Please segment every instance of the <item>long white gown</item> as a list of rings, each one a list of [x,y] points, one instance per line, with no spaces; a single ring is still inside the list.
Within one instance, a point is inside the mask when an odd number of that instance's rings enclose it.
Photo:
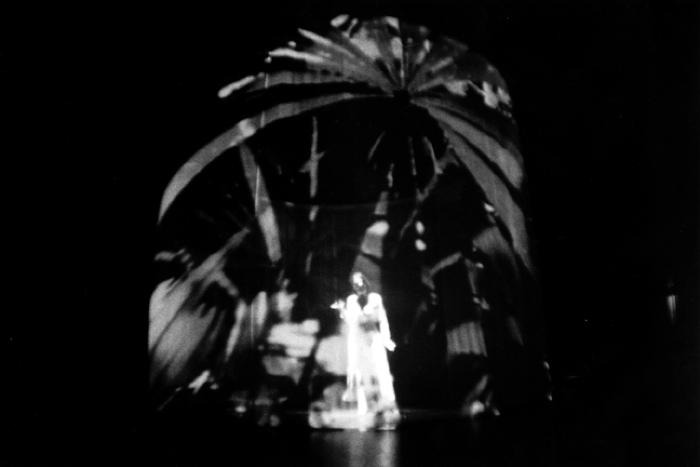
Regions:
[[[364,308],[360,305],[358,296],[354,293],[348,297],[344,306],[342,316],[347,328],[347,354],[348,358],[347,379],[347,389],[344,396],[345,400],[357,401],[358,413],[365,413],[396,408],[393,380],[388,361],[387,350],[392,350],[396,346],[391,339],[388,321],[381,297],[378,293],[370,293]]]

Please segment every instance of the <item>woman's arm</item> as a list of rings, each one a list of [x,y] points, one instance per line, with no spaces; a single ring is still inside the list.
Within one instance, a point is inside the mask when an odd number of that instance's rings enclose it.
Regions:
[[[395,349],[396,345],[392,340],[388,320],[381,296],[378,294],[374,294],[376,301],[376,311],[378,316],[379,326],[379,331],[382,338],[383,343],[387,350],[392,351]]]

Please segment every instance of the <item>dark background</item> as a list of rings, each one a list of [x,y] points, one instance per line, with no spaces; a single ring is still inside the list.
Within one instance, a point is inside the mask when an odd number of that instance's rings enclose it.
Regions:
[[[146,335],[159,197],[172,174],[195,151],[236,120],[236,111],[218,102],[217,89],[255,69],[267,50],[292,38],[295,26],[321,27],[337,13],[396,15],[462,40],[487,57],[504,74],[513,97],[530,186],[536,257],[540,270],[555,400],[559,453],[587,452],[583,465],[691,465],[698,460],[699,368],[698,364],[699,254],[700,15],[696,1],[521,2],[511,1],[340,2],[290,2],[283,7],[263,0],[245,6],[234,4],[222,9],[186,6],[148,9],[119,5],[27,11],[2,15],[2,103],[8,114],[5,179],[10,256],[19,258],[8,291],[8,316],[3,390],[13,436],[10,443],[22,460],[82,459],[92,446],[123,461],[150,443],[146,405]],[[671,281],[680,306],[675,324],[664,313],[664,297]]]

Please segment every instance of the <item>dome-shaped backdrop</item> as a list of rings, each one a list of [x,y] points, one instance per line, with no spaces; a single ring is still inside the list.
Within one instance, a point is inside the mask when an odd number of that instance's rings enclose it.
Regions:
[[[190,383],[204,372],[229,393],[244,390],[253,398],[262,379],[290,380],[283,391],[313,398],[315,376],[334,373],[313,358],[275,361],[259,345],[274,322],[319,320],[318,343],[337,334],[337,317],[329,305],[349,292],[348,278],[353,271],[363,271],[373,288],[383,296],[397,349],[391,360],[401,405],[462,407],[468,401],[506,394],[509,384],[540,362],[541,351],[535,319],[534,276],[523,206],[524,173],[507,86],[496,69],[464,44],[390,17],[366,20],[340,16],[322,33],[301,30],[294,41],[270,52],[261,71],[222,88],[220,97],[234,102],[246,117],[205,146],[178,170],[164,193],[160,213],[161,250],[157,256],[161,274],[151,302],[150,330],[151,380],[155,390],[167,392]]]

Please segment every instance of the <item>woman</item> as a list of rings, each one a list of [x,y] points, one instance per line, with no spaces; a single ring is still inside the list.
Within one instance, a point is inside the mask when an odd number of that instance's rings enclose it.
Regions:
[[[348,297],[340,315],[346,323],[348,364],[347,371],[347,388],[342,399],[347,402],[356,402],[358,415],[362,416],[368,413],[397,413],[393,381],[388,362],[386,350],[393,351],[396,345],[391,339],[387,317],[380,294],[370,292],[367,279],[361,273],[357,272],[351,276],[351,283],[354,293]]]

